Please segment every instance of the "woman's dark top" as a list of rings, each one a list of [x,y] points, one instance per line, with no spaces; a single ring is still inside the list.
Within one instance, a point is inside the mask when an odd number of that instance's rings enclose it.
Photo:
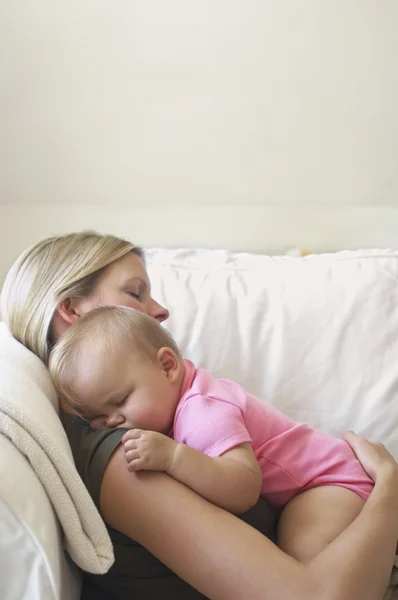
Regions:
[[[182,580],[142,546],[118,531],[108,526],[108,531],[114,547],[115,561],[109,572],[101,576],[86,574],[83,587],[82,600],[106,600],[112,598],[120,600],[203,600],[204,596]],[[77,469],[97,507],[100,508],[100,492],[103,476],[108,462],[116,448],[120,445],[125,429],[109,429],[98,431],[91,429],[86,421],[73,414],[61,412],[60,416],[71,446]],[[267,536],[275,540],[276,528],[278,513],[265,500],[260,499],[258,503],[241,518]]]

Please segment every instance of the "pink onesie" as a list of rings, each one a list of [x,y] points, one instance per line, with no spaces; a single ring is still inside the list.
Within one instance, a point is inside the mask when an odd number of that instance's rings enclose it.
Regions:
[[[373,487],[373,483],[367,475],[348,444],[344,441],[294,421],[276,409],[248,393],[238,384],[226,379],[215,379],[208,371],[197,369],[190,361],[184,360],[185,374],[181,392],[181,398],[176,411],[172,435],[175,441],[186,444],[212,457],[216,457],[241,444],[250,443],[261,468],[263,478],[261,494],[275,505],[282,506],[298,493],[316,487],[330,485],[341,486],[353,491],[366,501]]]

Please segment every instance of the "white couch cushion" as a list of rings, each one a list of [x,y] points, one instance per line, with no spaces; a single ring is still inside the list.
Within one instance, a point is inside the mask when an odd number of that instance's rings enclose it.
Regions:
[[[0,432],[0,575],[2,600],[77,600],[80,595],[80,575],[64,551],[65,545],[79,565],[95,572],[104,572],[112,563],[113,549],[105,526],[75,468],[70,447],[57,413],[58,401],[47,370],[41,361],[12,337],[4,323],[0,323]],[[61,533],[60,521],[64,528]]]
[[[105,573],[113,563],[113,549],[106,527],[76,469],[67,437],[57,414],[58,402],[48,371],[40,359],[13,338],[5,324],[0,322],[0,432],[9,438],[22,454],[27,457],[48,495],[62,527],[64,544],[72,559],[83,569],[93,573]],[[6,476],[12,476],[11,472]]]
[[[0,434],[0,479],[1,483],[0,504],[0,575],[2,600],[76,600],[80,597],[81,577],[77,569],[67,557],[63,549],[59,524],[46,492],[28,462],[12,443],[12,442]]]
[[[227,253],[223,251],[195,250],[154,250],[147,252],[147,261],[155,298],[170,308],[171,316],[167,324],[186,357],[219,375],[233,379],[243,384],[248,390],[296,419],[337,435],[349,427],[371,438],[383,441],[398,460],[398,253],[391,251],[359,251],[307,257],[303,259]]]

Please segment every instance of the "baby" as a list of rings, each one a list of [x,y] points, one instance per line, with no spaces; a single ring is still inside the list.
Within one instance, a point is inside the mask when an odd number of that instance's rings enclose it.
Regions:
[[[133,309],[121,307],[105,307],[94,310],[78,320],[62,337],[51,353],[49,369],[58,392],[79,415],[88,421],[93,429],[118,428],[128,429],[123,438],[126,460],[130,471],[149,470],[164,471],[210,501],[234,513],[243,513],[255,504],[260,494],[275,505],[282,507],[294,499],[287,509],[283,529],[288,537],[296,536],[300,543],[297,549],[286,541],[292,554],[308,561],[355,519],[372,489],[373,484],[346,442],[294,421],[271,406],[251,395],[233,381],[215,378],[208,372],[183,359],[175,342],[164,328],[155,320]]]

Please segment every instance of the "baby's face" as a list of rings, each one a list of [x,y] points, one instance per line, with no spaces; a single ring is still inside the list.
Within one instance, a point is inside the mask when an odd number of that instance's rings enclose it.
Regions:
[[[105,361],[96,357],[87,356],[83,363],[87,366],[74,385],[80,401],[79,414],[89,422],[92,428],[98,430],[108,428],[137,428],[167,433],[171,430],[178,401],[183,375],[183,366],[178,359],[173,363],[174,352],[164,347],[160,352],[165,351],[171,359],[164,368],[163,363],[158,360],[154,362],[136,355],[130,351],[118,350]]]

